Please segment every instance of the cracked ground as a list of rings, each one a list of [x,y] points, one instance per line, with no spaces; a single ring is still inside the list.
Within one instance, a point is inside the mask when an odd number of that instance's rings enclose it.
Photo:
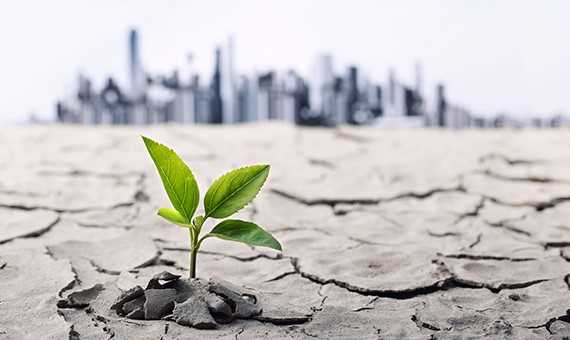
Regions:
[[[231,127],[160,127],[143,129],[145,134],[174,148],[193,170],[202,191],[219,175],[237,166],[264,162],[272,165],[269,179],[256,201],[238,214],[270,230],[283,244],[283,253],[212,239],[204,243],[198,258],[198,277],[217,276],[257,290],[272,299],[272,305],[300,312],[309,318],[289,318],[276,307],[263,320],[239,320],[215,330],[197,330],[166,321],[140,321],[120,318],[109,308],[120,292],[147,281],[155,274],[165,270],[187,276],[188,236],[185,230],[168,224],[155,215],[156,208],[170,205],[136,128],[28,127],[0,129],[0,339],[308,339],[563,339],[570,336],[570,136],[564,131],[390,131],[365,128],[299,129],[277,123]]]

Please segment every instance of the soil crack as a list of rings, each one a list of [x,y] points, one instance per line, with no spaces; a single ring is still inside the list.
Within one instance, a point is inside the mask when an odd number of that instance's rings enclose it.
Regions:
[[[407,192],[386,198],[372,198],[350,199],[341,199],[343,198],[333,199],[324,198],[316,199],[307,199],[283,190],[274,188],[268,189],[272,192],[282,197],[307,206],[322,205],[326,205],[334,208],[335,206],[340,204],[353,205],[376,205],[397,200],[410,198],[421,199],[425,199],[439,193],[461,192],[465,192],[465,189],[461,186],[457,186],[452,188],[436,188],[428,190],[424,192]]]
[[[476,261],[483,260],[506,261],[515,262],[536,261],[536,258],[517,258],[501,256],[485,255],[479,255],[462,253],[452,254],[447,254],[437,253],[438,256],[447,257],[445,258],[466,259],[472,260]]]
[[[26,234],[18,235],[14,237],[2,240],[0,240],[0,244],[4,244],[21,238],[36,238],[41,236],[48,232],[56,225],[61,221],[61,217],[58,215],[54,220],[43,228],[34,231]]]

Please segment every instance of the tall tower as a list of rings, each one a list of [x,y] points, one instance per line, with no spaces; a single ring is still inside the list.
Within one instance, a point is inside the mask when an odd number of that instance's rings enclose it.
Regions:
[[[229,36],[226,47],[222,57],[222,68],[221,87],[223,102],[223,123],[230,124],[237,122],[237,99],[236,88],[235,63],[234,59],[235,57],[235,49],[233,37]]]
[[[221,94],[221,49],[216,47],[215,56],[215,64],[214,73],[212,79],[211,87],[210,106],[210,116],[208,120],[211,123],[223,123],[223,106]]]
[[[140,52],[139,39],[138,33],[136,29],[131,29],[129,33],[128,45],[129,51],[129,59],[128,61],[129,65],[129,78],[130,94],[134,100],[140,99],[144,94],[146,82],[145,76],[140,56]]]
[[[348,117],[347,122],[350,124],[356,124],[357,122],[355,116],[357,110],[357,106],[359,98],[359,90],[358,85],[359,81],[358,72],[358,68],[355,66],[350,66],[348,70],[348,76],[347,83],[348,87],[347,92],[347,113]]]
[[[310,82],[310,103],[312,111],[321,115],[328,115],[332,114],[333,108],[332,98],[334,85],[333,60],[331,55],[325,54],[321,54],[316,59],[313,69],[313,73]]]
[[[399,81],[398,81],[394,70],[390,69],[388,73],[387,89],[386,104],[385,106],[384,104],[385,114],[386,117],[401,117],[405,116],[404,108],[405,104],[405,92],[403,87]]]
[[[438,84],[436,90],[436,118],[438,127],[443,127],[447,126],[447,113],[448,105],[446,99],[445,90],[445,86],[442,84]]]
[[[259,76],[256,70],[249,82],[249,88],[247,92],[248,94],[247,104],[248,110],[245,114],[245,121],[255,121],[259,120],[258,113],[258,105],[259,81],[258,83]]]
[[[415,73],[414,106],[414,110],[418,113],[424,115],[425,113],[425,99],[423,91],[423,69],[421,64],[418,60],[415,65]]]
[[[385,111],[385,116],[395,116],[396,94],[396,87],[395,72],[391,67],[388,72],[387,89],[387,94],[384,107]]]

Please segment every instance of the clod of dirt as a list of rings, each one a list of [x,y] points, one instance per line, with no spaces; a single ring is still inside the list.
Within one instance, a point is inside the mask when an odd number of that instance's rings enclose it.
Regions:
[[[178,292],[174,289],[168,288],[165,289],[149,289],[145,290],[145,301],[143,307],[144,309],[145,319],[150,320],[154,320],[159,319],[173,311],[174,303]]]
[[[120,315],[124,315],[127,313],[123,309],[124,305],[128,302],[132,301],[142,296],[144,296],[144,292],[143,288],[139,286],[136,286],[122,293],[111,307],[111,309],[116,311]],[[144,304],[144,299],[143,302]]]
[[[221,324],[229,323],[237,319],[254,319],[268,321],[277,324],[294,324],[307,322],[311,316],[293,311],[283,310],[282,319],[273,315],[262,316],[263,311],[262,300],[265,304],[268,299],[260,293],[253,290],[231,284],[231,283],[214,277],[208,281],[200,279],[180,279],[180,276],[167,272],[163,272],[154,276],[149,282],[146,289],[139,286],[134,287],[122,293],[111,307],[118,315],[132,319],[157,320],[168,320],[176,322],[181,325],[202,329],[215,329]],[[268,310],[274,310],[276,306],[269,306]]]
[[[102,284],[97,284],[93,286],[93,287],[79,291],[74,292],[70,294],[67,298],[60,300],[56,303],[58,308],[74,308],[81,309],[87,307],[91,301],[95,299],[104,288]]]
[[[194,327],[201,329],[212,329],[217,327],[217,324],[207,308],[204,308],[205,304],[204,300],[202,296],[191,296],[185,301],[175,306],[172,315],[168,316],[167,319],[174,321],[181,325]]]

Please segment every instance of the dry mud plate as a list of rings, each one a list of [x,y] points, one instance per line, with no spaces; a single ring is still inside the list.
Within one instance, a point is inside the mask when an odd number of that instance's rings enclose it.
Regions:
[[[239,165],[263,162],[273,165],[269,180],[257,201],[239,214],[271,231],[285,247],[282,254],[212,239],[202,247],[198,260],[198,276],[205,280],[217,276],[264,297],[263,312],[255,310],[254,317],[213,325],[209,314],[192,315],[191,322],[163,321],[161,305],[150,307],[155,293],[122,309],[138,317],[124,318],[111,308],[118,296],[136,286],[145,287],[153,276],[164,271],[187,277],[187,233],[160,220],[154,210],[169,203],[139,137],[140,128],[28,127],[0,129],[0,340],[9,339],[287,339],[562,339],[570,336],[570,135],[565,131],[389,131],[369,129],[296,129],[283,125],[262,124],[231,127],[146,127],[144,133],[175,148],[196,173],[203,189],[219,174]]]

